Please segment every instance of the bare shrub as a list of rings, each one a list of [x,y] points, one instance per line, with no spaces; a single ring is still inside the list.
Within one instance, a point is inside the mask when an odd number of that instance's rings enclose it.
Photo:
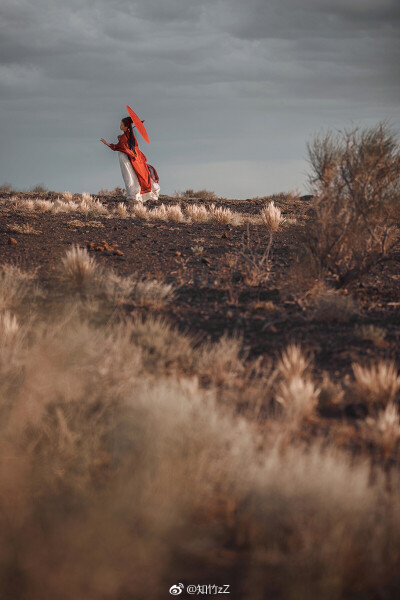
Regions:
[[[126,190],[120,186],[116,186],[115,188],[108,192],[110,196],[114,196],[112,197],[119,196],[123,196],[126,194]]]
[[[313,203],[314,217],[308,221],[304,237],[304,243],[322,269],[337,276],[339,285],[343,285],[368,273],[374,266],[388,259],[399,237],[398,223],[400,214],[400,146],[395,136],[383,122],[374,127],[341,132],[337,137],[328,132],[324,137],[317,138],[307,147],[312,170],[310,181],[314,198]]]
[[[247,230],[243,237],[240,248],[237,253],[233,255],[234,261],[231,266],[235,266],[239,270],[246,285],[257,286],[267,281],[270,275],[271,263],[271,251],[273,239],[272,232],[266,245],[260,241],[259,237],[255,239],[251,237],[248,225]]]
[[[353,391],[355,395],[368,404],[371,409],[381,408],[385,408],[388,403],[393,402],[400,388],[400,379],[395,364],[391,362],[380,361],[375,365],[368,367],[364,367],[357,363],[353,363],[352,367],[355,379]]]
[[[0,186],[0,193],[12,193],[14,190],[12,185],[6,182]]]
[[[206,200],[217,200],[218,196],[214,192],[209,190],[203,189],[196,191],[192,189],[188,189],[182,193],[178,194],[181,196],[185,198],[192,198]]]
[[[274,232],[278,231],[282,220],[282,216],[281,211],[278,207],[276,207],[273,201],[272,201],[265,205],[264,209],[261,211],[260,216],[262,221],[268,229],[270,231]]]
[[[47,193],[48,191],[48,189],[43,185],[45,184],[38,184],[30,188],[30,190],[31,192],[37,194]]]
[[[98,193],[98,195],[103,196],[110,196],[111,194],[110,190],[106,188],[101,188]]]
[[[311,300],[311,314],[313,319],[325,322],[347,322],[353,318],[358,312],[358,307],[356,301],[349,295],[346,296],[335,290],[319,285]]]

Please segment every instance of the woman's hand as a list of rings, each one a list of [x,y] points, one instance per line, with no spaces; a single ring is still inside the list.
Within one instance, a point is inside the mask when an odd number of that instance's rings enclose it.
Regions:
[[[102,142],[109,147],[110,147],[110,144],[106,142],[106,140],[102,138],[100,141]]]

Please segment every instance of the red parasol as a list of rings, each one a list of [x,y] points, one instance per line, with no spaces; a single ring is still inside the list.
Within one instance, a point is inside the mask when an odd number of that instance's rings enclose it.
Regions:
[[[126,106],[126,107],[130,116],[131,117],[134,124],[141,135],[146,142],[150,144],[150,141],[147,133],[142,121],[139,118],[131,108],[127,105]]]

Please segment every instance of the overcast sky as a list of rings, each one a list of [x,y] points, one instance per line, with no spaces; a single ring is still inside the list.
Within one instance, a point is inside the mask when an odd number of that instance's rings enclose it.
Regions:
[[[204,188],[230,198],[247,198],[293,189],[304,191],[308,169],[306,143],[321,130],[359,125],[366,126],[388,118],[396,130],[400,130],[400,0],[0,0],[0,183],[8,182],[22,190],[40,182],[57,191],[93,192],[123,184],[117,155],[98,141],[102,138],[116,143],[120,120],[126,113],[125,105],[129,103],[145,122],[151,143],[147,145],[138,135],[139,146],[160,174],[161,193]]]

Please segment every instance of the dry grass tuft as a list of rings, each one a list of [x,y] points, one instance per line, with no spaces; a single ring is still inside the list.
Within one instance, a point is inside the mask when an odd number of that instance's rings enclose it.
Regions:
[[[212,204],[209,210],[210,216],[210,220],[213,222],[224,225],[231,225],[236,226],[242,224],[243,220],[242,216],[238,213],[229,209],[230,208],[216,207]]]
[[[67,191],[65,191],[62,195],[63,200],[68,203],[73,201],[73,194],[71,192]]]
[[[169,325],[165,320],[159,318],[149,317],[145,319],[138,316],[134,316],[130,328],[129,333],[131,341],[140,351],[142,359],[143,368],[147,371],[155,374],[187,371],[193,361],[193,350],[190,338]]]
[[[148,211],[148,218],[152,220],[152,219],[157,220],[162,220],[166,221],[167,219],[167,210],[163,202],[160,206],[155,208]]]
[[[307,377],[297,375],[293,375],[288,379],[280,382],[276,397],[277,402],[284,408],[285,416],[291,421],[298,422],[303,419],[308,418],[314,415],[315,409],[318,403],[319,390],[311,379]]]
[[[21,336],[21,329],[18,321],[15,315],[8,311],[4,311],[0,313],[0,348],[2,351],[2,361],[5,358],[4,353],[11,347],[15,347],[20,340]],[[8,360],[11,358],[7,356]]]
[[[27,235],[39,235],[43,232],[41,231],[36,229],[29,223],[25,223],[21,225],[14,223],[13,224],[9,224],[7,225],[7,229],[8,231],[22,234]]]
[[[316,387],[308,372],[308,368],[310,364],[310,358],[305,356],[299,345],[292,344],[283,352],[277,366],[277,371],[279,378],[275,400],[283,407],[287,419],[295,424],[300,424],[302,420],[313,416],[317,405],[320,389]]]
[[[73,289],[82,291],[93,283],[97,272],[97,266],[94,258],[89,255],[86,249],[75,246],[73,246],[61,260],[61,267],[59,271],[60,279]]]
[[[132,215],[144,219],[148,219],[148,210],[146,206],[142,203],[141,202],[138,202],[134,203],[131,209]]]
[[[135,304],[139,306],[151,308],[160,308],[173,300],[174,296],[174,288],[172,284],[168,284],[155,280],[140,280],[135,282],[132,295],[132,299]]]
[[[87,227],[104,228],[104,224],[98,221],[86,221],[84,222],[78,219],[72,219],[68,221],[67,220],[67,225],[71,227],[77,228],[82,227]]]
[[[79,210],[79,205],[77,202],[69,201],[64,201],[59,198],[57,198],[54,202],[51,211],[53,214],[74,212]]]
[[[288,380],[294,377],[302,377],[310,365],[310,358],[305,356],[300,346],[295,344],[290,344],[282,353],[279,361],[278,362],[277,368],[282,377]]]
[[[35,202],[35,207],[38,212],[51,212],[53,209],[53,202],[46,200],[40,199],[36,199]]]
[[[32,304],[41,294],[36,282],[36,275],[34,271],[25,271],[14,265],[10,264],[5,264],[0,266],[0,310],[10,309],[15,310],[26,306],[27,299]]]
[[[123,202],[119,202],[115,211],[115,214],[121,218],[128,218],[129,214],[128,210],[126,206]]]
[[[14,201],[14,205],[17,210],[20,208],[28,212],[33,212],[35,209],[36,205],[34,200],[30,199],[25,200],[21,200],[16,197],[10,200]]]
[[[132,300],[132,296],[135,285],[135,280],[132,276],[124,277],[120,276],[113,271],[104,271],[101,277],[98,290],[99,293],[104,295],[108,303],[112,306],[119,306],[129,302]]]
[[[155,309],[161,308],[170,302],[174,297],[174,287],[170,284],[166,284],[156,280],[137,279],[135,276],[122,277],[111,271],[107,272],[103,272],[99,286],[99,293],[104,294],[108,302],[112,306],[116,306],[131,302],[137,306]]]
[[[210,221],[210,213],[204,205],[190,204],[185,207],[185,213],[188,219],[192,222],[197,223],[202,223]]]
[[[257,301],[251,302],[249,308],[252,310],[261,310],[267,312],[273,312],[279,309],[278,308],[272,301],[262,301],[261,300]]]
[[[217,343],[206,343],[199,349],[196,361],[196,372],[207,380],[212,382],[216,385],[226,385],[230,384],[238,378],[244,371],[244,363],[243,365],[244,354],[240,339],[224,335],[220,339]]]
[[[363,324],[365,325],[356,326],[354,331],[355,331],[356,336],[364,340],[373,342],[378,345],[384,345],[387,331],[383,328],[376,326],[372,324]]]
[[[372,409],[381,408],[385,408],[387,404],[394,401],[397,394],[400,389],[400,379],[395,364],[391,362],[380,361],[375,365],[364,367],[357,363],[353,363],[352,367],[355,379],[353,391],[356,396],[362,401],[367,403]]]
[[[277,207],[275,205],[273,201],[272,201],[265,205],[264,209],[261,211],[260,215],[262,223],[267,227],[269,231],[274,232],[278,231],[280,227],[282,221],[282,217],[281,210]]]
[[[399,445],[400,435],[400,417],[398,407],[395,403],[389,402],[384,410],[381,410],[378,414],[376,418],[371,418],[367,419],[367,423],[371,430],[372,436],[378,444],[382,446],[385,457],[391,456]]]
[[[181,223],[185,221],[185,218],[182,212],[180,205],[176,204],[174,205],[168,206],[166,209],[166,220],[168,221],[177,222]]]
[[[103,205],[99,200],[94,200],[90,194],[84,193],[82,195],[82,199],[79,205],[79,212],[83,213],[86,216],[100,216],[107,215],[108,213],[107,207]]]
[[[324,373],[322,382],[320,388],[319,401],[319,405],[323,408],[330,408],[335,405],[337,406],[341,405],[344,397],[344,392],[343,388],[339,385],[332,382],[328,374]]]

